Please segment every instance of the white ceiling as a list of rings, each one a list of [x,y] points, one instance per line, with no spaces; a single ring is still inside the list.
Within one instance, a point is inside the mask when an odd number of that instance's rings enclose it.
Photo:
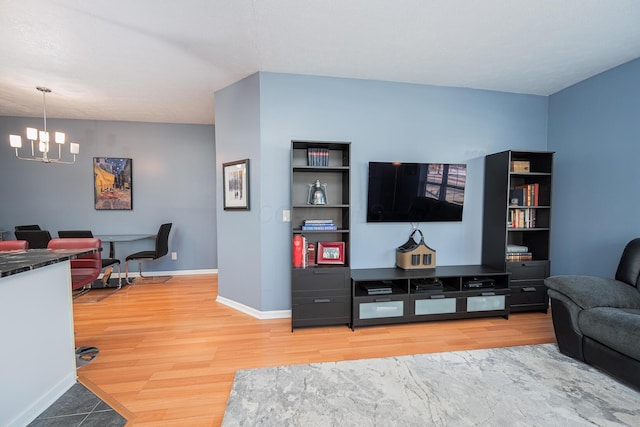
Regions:
[[[141,0],[0,0],[0,116],[42,116],[42,96],[34,87],[47,85],[53,92],[47,96],[47,117],[87,119],[209,124],[214,122],[214,92],[258,71],[334,76],[464,87],[529,94],[548,95],[608,69],[640,57],[640,0]]]

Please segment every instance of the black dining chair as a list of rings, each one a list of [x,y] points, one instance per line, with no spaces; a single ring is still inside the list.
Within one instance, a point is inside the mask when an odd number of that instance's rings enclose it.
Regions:
[[[49,231],[45,230],[15,230],[14,233],[17,240],[26,240],[29,245],[29,249],[46,249],[49,242],[51,238]]]
[[[27,230],[32,230],[36,231],[41,230],[41,227],[40,226],[36,224],[31,224],[33,225],[23,225],[15,226],[14,230],[18,231]]]
[[[125,262],[125,278],[128,284],[130,283],[128,275],[128,262],[134,260],[138,261],[140,277],[145,277],[142,273],[142,260],[155,260],[164,256],[168,253],[168,244],[169,234],[173,223],[166,223],[161,225],[155,239],[155,250],[140,251],[127,256]]]
[[[58,230],[58,238],[92,238],[94,237],[91,230]],[[102,268],[103,270],[110,266],[117,265],[118,269],[118,289],[122,286],[121,273],[121,261],[116,258],[102,258]],[[111,275],[111,271],[107,269],[103,274],[102,280],[104,285],[108,285],[108,282]]]

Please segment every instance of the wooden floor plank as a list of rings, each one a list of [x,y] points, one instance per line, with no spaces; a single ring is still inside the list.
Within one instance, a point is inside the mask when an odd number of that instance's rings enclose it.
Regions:
[[[550,313],[519,313],[510,315],[508,320],[500,317],[483,319],[459,320],[358,328],[354,331],[345,326],[298,329],[292,333],[289,319],[259,320],[217,302],[217,275],[196,275],[192,276],[176,276],[164,284],[144,284],[128,286],[98,303],[74,303],[76,346],[97,346],[100,350],[98,357],[78,371],[80,381],[128,418],[130,426],[220,426],[236,370],[272,366],[346,360],[555,342]]]

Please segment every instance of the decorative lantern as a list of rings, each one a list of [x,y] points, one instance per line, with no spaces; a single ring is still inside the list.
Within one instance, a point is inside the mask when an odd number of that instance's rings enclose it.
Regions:
[[[308,204],[315,205],[323,205],[327,204],[327,194],[326,189],[327,185],[326,183],[322,183],[317,179],[314,184],[309,184]]]

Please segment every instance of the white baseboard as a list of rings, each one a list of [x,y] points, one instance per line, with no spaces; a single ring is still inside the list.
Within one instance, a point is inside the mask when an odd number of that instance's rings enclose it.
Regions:
[[[291,310],[284,310],[262,311],[235,301],[228,299],[224,297],[218,296],[216,301],[256,318],[262,320],[285,318],[291,318]],[[218,269],[203,269],[201,270],[190,270],[164,271],[142,272],[144,276],[166,276],[195,275],[218,274]],[[137,272],[129,272],[129,277],[138,277],[141,275]],[[117,277],[117,271],[113,271],[112,277]],[[124,279],[124,270],[122,273]]]
[[[220,303],[235,309],[258,319],[263,320],[285,318],[291,318],[291,310],[283,310],[265,311],[261,311],[256,309],[226,298],[224,297],[218,296],[216,301]]]
[[[48,390],[40,390],[41,393],[34,402],[30,403],[28,407],[25,410],[18,414],[5,425],[8,427],[16,427],[25,426],[33,421],[76,383],[77,379],[76,371],[64,376],[58,383],[54,385]],[[74,361],[74,367],[76,362]]]
[[[188,270],[166,271],[147,271],[143,272],[143,276],[166,276],[197,275],[214,274],[218,274],[218,269],[201,269],[199,270]],[[129,277],[139,277],[140,275],[138,271],[129,271]],[[112,271],[112,278],[116,278],[118,273],[117,268]],[[124,267],[121,272],[123,280],[125,275]],[[98,277],[102,279],[102,274]]]

